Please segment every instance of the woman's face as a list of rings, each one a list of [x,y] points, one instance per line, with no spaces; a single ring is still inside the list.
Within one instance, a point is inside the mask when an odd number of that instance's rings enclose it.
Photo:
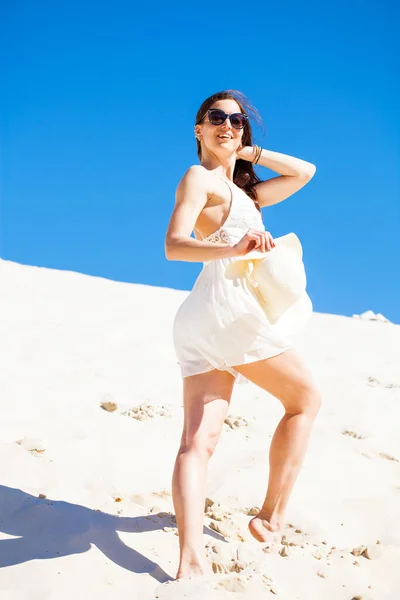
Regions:
[[[239,148],[243,134],[244,129],[235,129],[231,124],[229,118],[226,118],[225,122],[220,125],[213,125],[209,120],[208,114],[206,114],[201,124],[195,126],[196,135],[201,142],[203,147],[209,148],[211,150],[218,153],[233,153]],[[223,110],[226,114],[238,113],[242,112],[236,101],[231,99],[223,99],[215,102],[208,108],[217,108]]]

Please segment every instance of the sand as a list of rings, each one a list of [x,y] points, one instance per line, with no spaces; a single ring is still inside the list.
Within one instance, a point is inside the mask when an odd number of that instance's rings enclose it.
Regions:
[[[180,553],[171,494],[171,476],[182,427],[182,382],[172,343],[171,320],[187,292],[141,285],[115,282],[97,277],[0,261],[1,291],[0,374],[0,600],[128,599],[192,600],[277,598],[281,600],[398,600],[400,592],[400,327],[371,312],[362,318],[314,313],[308,327],[294,343],[313,372],[324,401],[314,424],[309,449],[289,504],[284,530],[273,545],[260,544],[250,536],[246,525],[264,498],[267,483],[269,441],[283,412],[280,402],[252,384],[236,387],[218,447],[209,464],[204,531],[205,552],[215,574],[200,580],[174,581]]]

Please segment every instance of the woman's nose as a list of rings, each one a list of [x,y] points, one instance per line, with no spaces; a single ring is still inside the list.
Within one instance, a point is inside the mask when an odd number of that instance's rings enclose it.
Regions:
[[[225,120],[221,125],[222,126],[227,127],[227,125],[230,129],[232,127],[231,124],[229,117],[228,115]]]

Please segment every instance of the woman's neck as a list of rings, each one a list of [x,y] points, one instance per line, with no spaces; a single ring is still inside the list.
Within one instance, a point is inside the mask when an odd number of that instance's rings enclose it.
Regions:
[[[226,160],[220,158],[215,155],[211,156],[207,155],[202,157],[200,164],[208,170],[212,171],[216,173],[220,176],[230,181],[233,181],[233,176],[236,162],[236,158],[231,154]]]

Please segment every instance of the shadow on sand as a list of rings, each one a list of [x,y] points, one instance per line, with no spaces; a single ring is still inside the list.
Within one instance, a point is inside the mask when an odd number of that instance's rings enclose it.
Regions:
[[[152,514],[138,517],[123,517],[113,515],[68,502],[37,498],[21,490],[0,485],[0,531],[13,536],[19,536],[18,539],[0,540],[0,568],[18,564],[35,559],[49,559],[88,551],[93,544],[117,565],[137,574],[147,573],[161,583],[173,580],[159,565],[122,542],[118,535],[117,531],[140,533],[161,529],[165,526],[174,525],[170,516],[165,513]],[[225,538],[205,527],[204,532],[220,540]]]

